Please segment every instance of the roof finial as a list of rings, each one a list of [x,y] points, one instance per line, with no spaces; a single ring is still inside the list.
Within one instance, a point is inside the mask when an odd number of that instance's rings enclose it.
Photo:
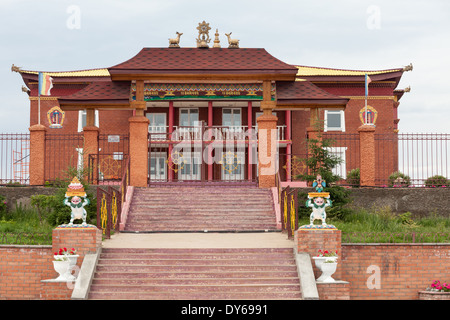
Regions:
[[[225,33],[226,37],[227,35],[229,46],[228,48],[239,48],[239,40],[237,39],[232,39],[231,40],[230,35],[233,33],[231,32],[228,34]]]
[[[183,33],[176,32],[177,36],[176,38],[169,38],[169,48],[177,48],[181,47],[179,45],[180,38],[182,34],[183,36]]]
[[[208,22],[207,24],[204,20],[201,24],[200,22],[199,25],[197,28],[198,32],[199,30],[199,35],[197,39],[197,47],[200,48],[209,48],[208,42],[209,43],[210,42],[209,31],[211,28]]]
[[[413,66],[411,62],[410,64],[404,67],[403,70],[404,71],[412,71],[413,70]]]
[[[12,63],[11,71],[14,72],[19,72],[19,73],[21,72],[21,68],[16,66],[13,64]]]
[[[215,38],[213,47],[216,48],[221,48],[219,37],[218,29],[216,29]]]
[[[409,86],[405,88],[404,91],[405,92],[410,92],[411,91],[411,87]]]

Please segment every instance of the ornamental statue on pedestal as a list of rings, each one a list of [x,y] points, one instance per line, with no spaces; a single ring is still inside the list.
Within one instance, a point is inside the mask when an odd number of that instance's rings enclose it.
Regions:
[[[83,219],[82,226],[86,226],[87,211],[83,208],[91,203],[87,197],[87,196],[83,186],[77,178],[78,177],[74,177],[72,181],[69,185],[67,190],[65,196],[64,204],[71,208],[71,218],[69,226],[73,225],[73,221],[76,219]],[[70,201],[69,200],[70,197],[72,197]]]

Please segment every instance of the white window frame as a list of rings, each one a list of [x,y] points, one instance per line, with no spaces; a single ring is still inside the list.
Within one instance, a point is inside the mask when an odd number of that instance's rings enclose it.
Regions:
[[[344,110],[325,110],[324,117],[324,132],[331,131],[338,131],[345,132],[345,115]],[[340,127],[328,127],[327,121],[329,112],[331,114],[338,114],[340,115],[341,125]]]
[[[334,168],[332,170],[333,174],[340,176],[343,180],[347,178],[346,165],[346,155],[347,147],[330,147],[326,148],[332,155],[337,156],[343,161]]]
[[[182,126],[181,121],[181,117],[182,111],[188,111],[188,116],[190,125],[187,126],[190,127],[196,127],[200,126],[200,115],[199,108],[180,108],[179,111],[179,126]],[[196,110],[197,111],[198,119],[197,121],[191,121],[191,112],[192,110]],[[195,123],[196,122],[198,123]]]
[[[83,130],[83,118],[85,118],[86,120],[87,115],[87,111],[85,110],[79,110],[78,121],[78,132],[82,132]],[[95,110],[95,126],[98,127],[99,127],[99,110]]]

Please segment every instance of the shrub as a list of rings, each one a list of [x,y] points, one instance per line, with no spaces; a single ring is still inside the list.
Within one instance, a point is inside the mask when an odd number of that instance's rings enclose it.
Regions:
[[[409,176],[404,174],[399,171],[398,171],[391,174],[388,179],[389,179],[389,186],[392,187],[406,187],[410,185],[410,180],[411,180]]]
[[[434,176],[427,178],[425,182],[425,186],[428,187],[439,187],[443,186],[447,187],[450,186],[450,180],[445,177],[441,175],[434,175]]]
[[[7,202],[5,197],[0,195],[0,216],[7,211]]]
[[[347,178],[346,180],[349,185],[356,186],[360,186],[360,169],[358,168],[357,168],[350,170],[347,174]]]

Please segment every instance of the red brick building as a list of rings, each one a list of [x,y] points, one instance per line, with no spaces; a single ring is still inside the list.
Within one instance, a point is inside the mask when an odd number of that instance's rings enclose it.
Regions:
[[[14,69],[20,73],[27,88],[30,101],[30,127],[40,125],[46,137],[44,172],[39,179],[52,180],[65,165],[59,167],[52,164],[56,159],[76,160],[79,167],[89,161],[89,154],[122,162],[130,155],[131,172],[142,176],[137,184],[143,185],[147,182],[188,181],[254,181],[259,177],[262,164],[256,157],[262,129],[273,129],[277,143],[278,151],[267,153],[270,159],[274,159],[282,180],[292,181],[296,173],[290,162],[293,157],[306,155],[305,139],[313,134],[317,123],[322,122],[324,131],[329,134],[345,133],[347,138],[358,135],[358,130],[365,122],[367,109],[368,123],[374,124],[375,133],[388,133],[393,135],[397,132],[399,100],[406,90],[397,90],[401,77],[410,67],[373,71],[332,69],[288,64],[274,57],[264,49],[231,47],[223,48],[193,47],[144,48],[135,56],[120,64],[107,68],[62,72],[40,71],[53,77],[53,86],[50,96],[38,96],[38,71]],[[352,148],[339,142],[333,151],[345,159],[339,170],[344,180],[348,171],[359,166],[359,148]],[[377,150],[395,168],[396,157],[395,146],[391,145],[385,150]],[[98,179],[114,178],[100,167]],[[370,78],[366,108],[365,81],[366,73]],[[68,135],[75,142],[67,146]]]

